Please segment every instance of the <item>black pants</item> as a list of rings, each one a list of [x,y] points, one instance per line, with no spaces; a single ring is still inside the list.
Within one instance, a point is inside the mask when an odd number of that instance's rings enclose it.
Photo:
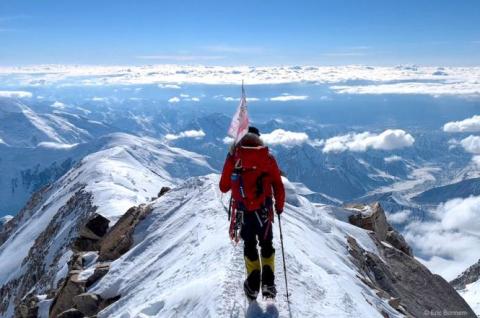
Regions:
[[[264,285],[270,286],[274,284],[274,264],[275,250],[272,243],[273,235],[272,228],[272,224],[268,219],[266,211],[260,210],[254,212],[244,212],[244,220],[240,235],[244,241],[244,253],[247,272],[247,280],[251,289],[258,290],[261,282]],[[260,247],[261,262],[260,262],[257,243]]]

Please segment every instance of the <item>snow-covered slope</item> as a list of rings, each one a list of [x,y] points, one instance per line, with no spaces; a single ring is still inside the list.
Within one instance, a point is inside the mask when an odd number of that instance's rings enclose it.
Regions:
[[[130,207],[149,201],[156,196],[162,186],[173,186],[186,176],[206,174],[213,171],[202,156],[180,149],[168,147],[154,140],[123,134],[113,134],[101,140],[103,147],[98,151],[86,157],[77,165],[51,186],[34,196],[21,212],[13,219],[8,222],[6,228],[0,232],[0,291],[3,301],[0,305],[0,312],[7,318],[13,313],[13,306],[22,293],[34,288],[40,291],[54,288],[60,277],[55,277],[69,257],[69,245],[76,236],[80,225],[94,212],[101,214],[113,223]]]
[[[248,314],[242,287],[244,276],[243,254],[242,245],[234,246],[229,242],[226,215],[227,197],[220,194],[217,188],[218,178],[215,174],[205,177],[190,179],[186,183],[163,196],[153,204],[154,211],[137,228],[135,234],[135,247],[122,257],[113,263],[110,272],[90,291],[99,294],[106,299],[122,294],[120,300],[100,313],[98,317],[185,317],[191,315],[198,317],[261,317],[260,311],[269,312],[273,316],[288,317],[291,309],[294,317],[382,317],[379,311],[384,310],[394,317],[399,315],[356,277],[357,272],[349,257],[346,240],[347,234],[356,237],[368,251],[376,252],[376,248],[366,231],[335,219],[333,208],[315,206],[299,196],[298,207],[288,204],[283,219],[286,255],[291,300],[290,310],[286,302],[277,227],[274,232],[277,252],[276,271],[279,294],[277,304],[266,306],[262,302],[260,308],[251,308]]]
[[[462,296],[469,304],[476,313],[480,316],[480,260],[471,266],[467,269],[450,283],[454,286]]]
[[[52,114],[38,114],[30,108],[18,100],[6,98],[0,98],[0,137],[4,144],[19,147],[34,147],[43,142],[50,142],[58,144],[69,144],[81,142],[90,139],[91,137],[88,131],[77,127],[63,117]]]

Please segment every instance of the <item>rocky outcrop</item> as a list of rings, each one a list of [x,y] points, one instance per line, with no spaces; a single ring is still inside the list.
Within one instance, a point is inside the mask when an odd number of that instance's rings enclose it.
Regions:
[[[69,274],[63,285],[60,288],[51,306],[50,311],[50,317],[55,318],[64,312],[74,307],[74,297],[75,297],[85,292],[85,282],[79,279],[79,271],[72,270]]]
[[[348,208],[354,213],[349,216],[349,222],[354,225],[372,232],[377,239],[388,243],[408,255],[413,256],[412,250],[405,240],[403,236],[392,227],[388,222],[384,210],[378,202],[371,205],[353,205]]]
[[[100,241],[107,232],[109,224],[109,220],[101,215],[95,214],[80,230],[78,236],[75,240],[72,246],[73,251],[77,252],[84,251],[98,251],[100,247]]]
[[[0,302],[0,314],[6,311],[11,299],[16,308],[25,305],[25,295],[34,291],[35,294],[47,294],[52,295],[58,287],[56,278],[58,274],[60,260],[68,251],[73,238],[76,237],[80,229],[76,227],[69,228],[66,232],[64,227],[66,223],[74,221],[82,224],[96,211],[96,207],[92,203],[92,197],[91,193],[85,191],[82,185],[77,185],[78,189],[58,211],[46,227],[35,240],[34,244],[30,249],[22,264],[22,270],[23,274],[17,278],[10,281],[0,288],[0,298],[5,301]],[[30,205],[39,208],[43,200],[41,197],[31,199]],[[24,210],[24,215],[17,220],[19,221],[26,215],[27,211],[33,211],[31,207]]]
[[[480,259],[478,262],[471,266],[469,268],[456,278],[449,283],[454,287],[454,288],[458,290],[462,290],[466,288],[466,285],[476,282],[480,280]]]
[[[358,268],[363,282],[387,300],[390,305],[401,313],[415,317],[432,316],[440,316],[445,317],[456,316],[476,318],[475,314],[465,301],[441,276],[433,274],[423,265],[414,258],[409,256],[395,248],[378,242],[379,255],[367,251],[361,247],[353,237],[348,237],[349,252]]]
[[[349,218],[350,223],[370,231],[378,250],[378,255],[366,250],[352,237],[347,238],[350,254],[359,271],[359,278],[371,288],[377,291],[377,295],[385,299],[390,306],[402,314],[415,317],[432,316],[439,316],[446,317],[451,316],[476,317],[474,312],[460,295],[441,276],[433,274],[423,265],[413,257],[411,249],[401,234],[397,232],[388,224],[382,207],[377,203],[369,206],[349,206],[353,214]]]
[[[151,207],[147,205],[143,204],[139,206],[130,208],[116,223],[100,242],[100,246],[99,261],[106,261],[113,260],[118,258],[129,250],[133,244],[133,235],[136,225],[148,215],[151,211]]]

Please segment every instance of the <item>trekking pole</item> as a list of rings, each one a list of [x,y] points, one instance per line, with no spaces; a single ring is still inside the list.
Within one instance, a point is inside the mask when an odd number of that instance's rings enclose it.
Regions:
[[[285,255],[284,250],[283,239],[283,235],[282,231],[280,214],[277,214],[278,218],[279,227],[280,233],[280,237],[282,253],[283,265],[284,272],[285,282],[286,291],[287,303],[289,303],[289,298],[288,285],[286,268]]]

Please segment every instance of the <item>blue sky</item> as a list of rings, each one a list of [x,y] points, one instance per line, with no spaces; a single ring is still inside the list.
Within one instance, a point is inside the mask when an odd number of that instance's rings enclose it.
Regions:
[[[262,0],[220,1],[137,1],[105,0],[101,1],[1,0],[0,5],[0,65],[22,65],[52,63],[79,64],[159,64],[164,63],[226,65],[303,65],[307,64],[326,65],[359,64],[382,65],[411,64],[432,65],[480,65],[480,0],[363,1],[359,0],[301,1]]]

